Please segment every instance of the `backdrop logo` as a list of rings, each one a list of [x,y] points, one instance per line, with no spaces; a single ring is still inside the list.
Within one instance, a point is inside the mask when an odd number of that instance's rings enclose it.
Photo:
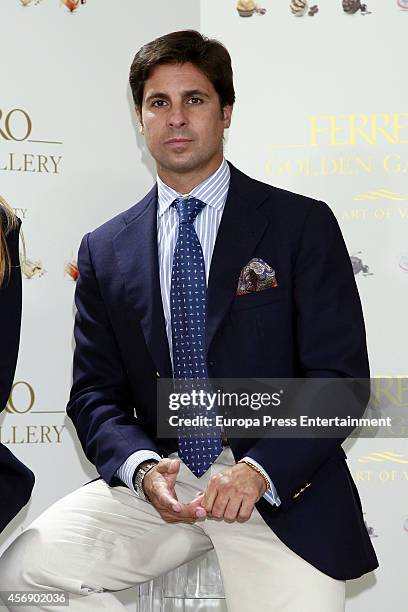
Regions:
[[[359,458],[358,461],[363,463],[372,462],[388,462],[395,463],[404,464],[408,465],[408,457],[405,458],[404,455],[390,451],[385,450],[381,453],[372,453]]]
[[[63,145],[61,141],[57,140],[33,138],[34,124],[33,120],[29,113],[23,108],[3,109],[0,106],[0,171],[47,174],[54,175],[60,173],[62,156],[48,153],[36,153],[18,150],[2,151],[2,145],[5,145],[13,149],[17,146],[28,145],[41,145],[42,147]]]
[[[271,156],[266,161],[266,175],[297,177],[353,177],[370,177],[383,173],[388,177],[402,176],[408,172],[408,158],[396,149],[408,144],[408,112],[368,113],[340,113],[312,114],[304,118],[304,137],[295,143],[278,143],[269,145]],[[386,149],[381,157],[374,155],[374,150],[379,147]],[[299,151],[310,149],[310,154],[299,155]],[[322,155],[316,154],[321,148],[326,152]]]
[[[404,195],[400,193],[384,189],[380,189],[376,191],[369,191],[358,195],[354,197],[354,200],[378,200],[401,201],[408,201],[408,196]]]
[[[28,139],[32,131],[32,122],[28,113],[22,109],[16,108],[4,113],[0,108],[0,137],[6,140],[11,140],[20,142]]]
[[[11,393],[6,407],[6,411],[13,414],[26,414],[31,410],[35,402],[35,393],[33,388],[27,381],[18,381],[13,384]]]
[[[18,381],[14,383],[5,411],[0,420],[0,443],[7,445],[28,444],[45,444],[54,443],[58,444],[62,442],[62,434],[65,428],[63,424],[54,424],[51,422],[42,423],[38,421],[42,420],[46,414],[49,420],[56,414],[61,414],[65,417],[65,411],[61,410],[41,410],[35,409],[36,395],[33,386],[26,381]],[[30,421],[26,420],[30,417]]]
[[[368,469],[359,469],[354,473],[355,479],[359,482],[377,482],[384,483],[384,487],[389,483],[399,481],[403,481],[408,483],[408,456],[388,450],[372,453],[363,456],[358,459],[358,463],[368,464]],[[387,469],[387,464],[392,466],[394,469]],[[371,465],[375,469],[369,469]]]
[[[345,209],[342,216],[343,220],[350,221],[361,221],[371,219],[377,221],[381,221],[393,219],[404,220],[408,220],[408,208],[400,204],[404,202],[408,202],[408,194],[396,191],[393,191],[383,188],[363,192],[358,194],[354,198],[355,201],[366,201],[366,206],[357,208]],[[389,172],[391,168],[390,163],[392,157],[394,160],[394,169],[396,173],[406,173],[408,168],[402,168],[399,156],[394,156],[388,155],[384,161],[384,167]]]

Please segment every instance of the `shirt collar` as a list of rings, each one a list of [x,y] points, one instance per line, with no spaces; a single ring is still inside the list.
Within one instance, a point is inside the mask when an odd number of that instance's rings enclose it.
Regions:
[[[210,176],[198,185],[192,189],[188,195],[195,197],[217,210],[222,208],[226,199],[228,191],[230,179],[230,170],[227,162],[224,157],[222,162],[218,169]],[[171,204],[176,198],[187,194],[181,194],[165,184],[157,174],[158,196],[158,215],[161,216],[169,208]]]

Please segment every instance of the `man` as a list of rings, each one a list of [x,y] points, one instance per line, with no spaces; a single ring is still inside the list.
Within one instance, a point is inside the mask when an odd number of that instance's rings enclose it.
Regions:
[[[130,81],[140,128],[157,166],[157,184],[139,203],[84,237],[80,248],[73,386],[68,409],[88,458],[94,463],[102,477],[59,501],[35,521],[7,550],[0,564],[0,576],[5,589],[62,589],[69,592],[71,610],[124,610],[111,593],[151,579],[215,547],[219,559],[227,603],[230,611],[339,612],[344,609],[345,579],[356,578],[378,566],[364,523],[359,498],[338,439],[233,438],[222,441],[204,428],[198,437],[157,437],[156,395],[158,378],[220,378],[369,377],[362,312],[348,255],[335,217],[325,204],[252,180],[223,159],[223,132],[229,127],[235,97],[229,53],[219,42],[203,38],[197,31],[174,32],[149,43],[138,52],[131,67]],[[266,287],[260,283],[265,272],[270,274]]]

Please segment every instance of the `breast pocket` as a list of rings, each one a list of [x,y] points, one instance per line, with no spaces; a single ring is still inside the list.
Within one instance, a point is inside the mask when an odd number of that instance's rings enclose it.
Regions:
[[[287,290],[282,287],[278,286],[249,293],[243,295],[235,296],[231,306],[231,310],[234,311],[248,309],[266,305],[271,305],[288,299],[288,295]]]

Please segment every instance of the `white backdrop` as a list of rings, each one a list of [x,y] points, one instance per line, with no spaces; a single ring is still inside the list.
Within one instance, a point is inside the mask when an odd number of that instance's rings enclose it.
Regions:
[[[6,414],[0,417],[1,440],[36,472],[37,481],[32,501],[2,535],[0,550],[49,504],[96,475],[84,456],[64,412],[71,380],[74,281],[69,275],[82,235],[137,201],[152,186],[154,168],[137,133],[127,81],[129,66],[139,46],[165,32],[192,27],[224,42],[232,54],[237,101],[227,140],[227,157],[245,172],[264,181],[325,200],[338,216],[350,253],[358,256],[371,274],[356,274],[365,315],[373,376],[406,375],[406,327],[404,317],[407,310],[408,137],[407,86],[404,76],[404,43],[408,17],[393,1],[369,0],[370,15],[345,15],[339,1],[321,2],[316,16],[293,17],[285,0],[264,0],[265,15],[240,18],[233,0],[193,2],[182,0],[170,3],[159,0],[144,10],[136,1],[90,0],[71,14],[58,0],[46,0],[23,7],[20,0],[1,0],[0,191],[22,217],[30,269],[25,270],[22,340],[15,385]],[[408,596],[403,570],[408,544],[408,453],[404,439],[347,441],[349,463],[357,482],[381,566],[379,571],[349,585],[348,612],[382,611],[386,605],[399,612]]]

